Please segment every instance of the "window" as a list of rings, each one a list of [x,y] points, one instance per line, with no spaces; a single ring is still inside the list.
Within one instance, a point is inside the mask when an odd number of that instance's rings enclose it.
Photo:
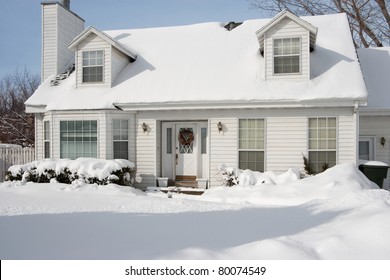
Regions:
[[[128,159],[128,120],[113,120],[113,147],[114,159]]]
[[[375,148],[374,145],[376,141],[374,136],[361,136],[359,139],[359,159],[366,160],[375,160],[375,151],[374,153]]]
[[[44,158],[50,158],[50,123],[49,121],[45,121],[44,124]]]
[[[90,157],[97,158],[97,121],[90,120],[88,121],[60,121],[60,157],[63,158],[75,159],[79,157]]]
[[[242,169],[251,169],[249,170],[264,172],[264,133],[265,135],[264,126],[264,119],[239,119],[239,168]]]
[[[86,51],[82,52],[82,72],[83,82],[103,82],[103,63],[104,55],[103,51]]]
[[[301,42],[300,38],[284,38],[282,39],[274,39],[273,53],[274,57],[273,56],[274,62],[274,74],[281,74],[300,73],[300,60],[301,46]]]
[[[201,154],[207,154],[207,128],[203,127],[201,129]]]
[[[309,118],[309,160],[311,169],[316,173],[323,171],[327,167],[333,167],[336,163],[336,147],[337,139],[336,135],[337,130],[336,125],[336,118],[334,117],[329,118],[325,117],[323,118]]]
[[[167,154],[172,154],[172,128],[168,127],[166,130],[167,139],[166,144],[166,148]]]

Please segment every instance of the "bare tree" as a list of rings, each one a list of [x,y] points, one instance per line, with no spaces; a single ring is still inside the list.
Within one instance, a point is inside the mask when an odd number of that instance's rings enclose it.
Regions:
[[[353,36],[354,43],[356,47],[366,47],[375,46],[380,47],[386,45],[390,45],[390,0],[248,0],[251,7],[272,13],[278,12],[285,9],[290,11],[299,16],[308,15],[321,15],[335,13],[345,13],[348,17],[350,29]]]
[[[30,73],[29,71],[25,69],[21,71],[17,69],[13,74],[9,74],[0,79],[0,142],[3,142],[11,144],[18,144],[24,146],[34,146],[34,116],[30,114],[25,113],[25,109],[24,102],[29,98],[39,85],[40,81],[39,75]]]

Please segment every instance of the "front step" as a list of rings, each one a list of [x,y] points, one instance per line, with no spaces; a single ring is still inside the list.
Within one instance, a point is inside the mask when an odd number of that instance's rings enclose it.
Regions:
[[[174,184],[176,187],[187,188],[198,188],[198,184],[197,181],[175,181]]]

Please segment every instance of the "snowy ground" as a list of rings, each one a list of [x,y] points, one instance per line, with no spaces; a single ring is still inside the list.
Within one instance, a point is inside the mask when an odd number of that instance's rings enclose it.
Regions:
[[[219,187],[208,190],[203,196],[194,196],[174,194],[172,199],[161,193],[146,193],[127,187],[109,186],[18,183],[0,183],[0,259],[390,259],[390,192],[379,189],[369,181],[351,164],[341,164],[319,175],[301,180],[274,180],[278,184],[246,185],[231,187]]]

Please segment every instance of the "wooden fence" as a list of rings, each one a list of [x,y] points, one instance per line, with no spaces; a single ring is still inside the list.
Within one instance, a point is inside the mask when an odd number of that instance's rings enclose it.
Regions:
[[[6,147],[8,148],[0,148],[0,182],[4,182],[5,173],[11,165],[18,165],[25,164],[31,162],[35,160],[35,153],[34,148],[12,148]]]

